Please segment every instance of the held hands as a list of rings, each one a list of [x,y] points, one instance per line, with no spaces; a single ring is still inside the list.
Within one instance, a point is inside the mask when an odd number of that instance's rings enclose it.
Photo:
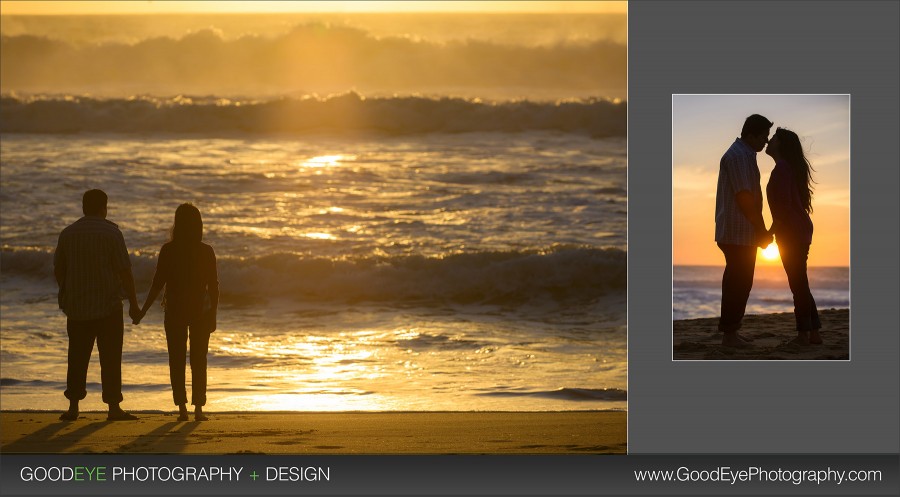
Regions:
[[[129,317],[131,317],[133,325],[139,325],[144,316],[145,316],[146,312],[139,308],[135,306],[129,306]]]
[[[133,325],[139,325],[141,320],[145,317],[146,311],[134,306],[129,306],[129,317],[131,317]],[[210,310],[205,313],[204,320],[205,320],[210,332],[214,332],[217,328],[216,310]]]

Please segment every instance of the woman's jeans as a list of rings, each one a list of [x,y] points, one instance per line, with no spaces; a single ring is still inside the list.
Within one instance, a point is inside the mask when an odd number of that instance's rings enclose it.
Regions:
[[[206,402],[207,378],[207,358],[208,346],[211,333],[200,326],[189,326],[167,316],[164,324],[168,349],[170,377],[174,402],[178,406],[187,403],[185,375],[188,336],[190,343],[190,357],[192,388],[192,404],[196,406],[204,406]]]
[[[794,309],[797,331],[806,332],[820,330],[821,324],[815,302],[811,293],[807,272],[807,261],[810,244],[800,243],[793,243],[779,240],[778,246],[780,255],[788,280],[789,285],[793,295]]]

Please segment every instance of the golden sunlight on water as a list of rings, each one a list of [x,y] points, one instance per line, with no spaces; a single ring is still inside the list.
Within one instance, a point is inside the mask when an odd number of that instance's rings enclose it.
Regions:
[[[386,340],[409,340],[420,336],[415,330],[400,329],[387,332],[368,330],[341,333],[336,336],[306,336],[245,340],[242,345],[233,344],[236,337],[226,337],[219,350],[223,353],[247,356],[278,358],[285,367],[255,371],[265,377],[267,384],[290,386],[289,393],[272,393],[244,394],[234,400],[222,399],[220,405],[240,404],[242,409],[325,411],[376,410],[396,409],[403,406],[394,405],[389,397],[376,393],[366,386],[382,383],[397,375],[397,371],[386,371],[379,355],[385,353],[381,343]],[[411,373],[420,368],[414,360],[403,360],[419,354],[409,349],[400,349],[392,362],[401,372]],[[344,385],[339,387],[326,385]]]
[[[337,240],[337,236],[327,233],[323,233],[316,232],[312,233],[307,233],[303,234],[304,237],[312,239],[321,240]]]
[[[338,166],[343,162],[351,162],[357,159],[357,155],[347,155],[340,154],[336,155],[327,155],[314,157],[302,162],[301,167],[308,168],[315,168],[334,167]]]
[[[378,411],[397,410],[399,406],[380,396],[353,396],[342,393],[335,393],[331,394],[318,392],[309,394],[285,394],[245,396],[240,399],[243,408],[253,410],[280,411],[304,411],[333,412],[358,411]]]

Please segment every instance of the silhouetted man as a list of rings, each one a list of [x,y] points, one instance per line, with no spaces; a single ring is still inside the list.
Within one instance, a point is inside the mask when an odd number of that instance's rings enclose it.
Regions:
[[[67,332],[69,337],[67,383],[65,395],[70,401],[69,409],[60,416],[60,420],[74,420],[78,418],[80,400],[86,397],[86,377],[95,339],[99,353],[103,402],[108,404],[108,420],[114,421],[138,419],[119,407],[122,397],[121,365],[124,329],[122,299],[127,296],[130,306],[129,315],[133,318],[139,315],[139,311],[129,257],[123,236],[117,225],[107,220],[107,196],[102,190],[88,190],[83,196],[83,217],[63,230],[60,235],[54,257],[54,272],[59,287],[58,304],[67,317]]]
[[[768,140],[769,131],[773,123],[761,115],[755,114],[746,118],[741,134],[721,158],[717,188],[715,217],[716,225],[715,239],[726,260],[722,283],[721,315],[718,330],[724,333],[722,345],[740,347],[746,345],[746,339],[738,334],[753,282],[757,248],[767,246],[772,240],[765,227],[762,215],[762,193],[760,185],[760,174],[755,155],[763,150]]]

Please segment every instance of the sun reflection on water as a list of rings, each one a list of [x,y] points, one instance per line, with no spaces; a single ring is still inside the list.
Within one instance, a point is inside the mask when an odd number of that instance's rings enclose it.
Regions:
[[[325,155],[313,157],[302,162],[300,167],[307,168],[318,168],[335,167],[344,162],[351,162],[357,159],[357,155],[343,154],[338,154],[336,155]]]
[[[223,403],[240,402],[244,409],[249,407],[267,410],[341,411],[354,410],[382,410],[394,408],[390,399],[373,391],[369,386],[382,382],[390,375],[379,359],[379,349],[392,334],[367,330],[343,332],[333,336],[321,336],[317,335],[272,337],[266,340],[255,337],[239,345],[234,344],[237,337],[227,336],[219,348],[220,353],[239,355],[255,355],[277,360],[279,367],[254,370],[263,379],[262,383],[276,392],[263,392],[237,397],[231,400],[223,399]]]
[[[401,325],[382,328],[316,329],[308,327],[306,314],[284,318],[293,323],[294,333],[283,333],[283,326],[246,334],[233,332],[217,335],[211,353],[218,359],[213,370],[222,389],[215,393],[217,406],[221,409],[292,411],[366,411],[440,409],[454,410],[483,409],[488,405],[509,409],[509,397],[489,395],[496,391],[517,392],[521,377],[539,373],[533,368],[541,363],[561,364],[555,374],[563,374],[567,368],[546,350],[540,353],[520,345],[513,346],[481,337],[478,341],[465,334],[468,325],[461,323],[458,329],[435,329]],[[548,406],[557,406],[552,399],[526,396],[515,398],[517,409],[544,409]],[[548,391],[573,382],[563,380],[544,387]],[[504,366],[502,374],[490,374],[498,365]],[[222,366],[232,363],[234,376]]]
[[[312,239],[323,240],[337,240],[337,237],[333,235],[328,233],[313,232],[311,233],[305,233],[301,236]]]
[[[330,393],[319,392],[315,393],[280,394],[245,396],[240,397],[240,402],[251,410],[282,411],[373,411],[396,410],[400,407],[397,403],[379,395],[368,392],[361,394],[355,394],[351,392],[344,392]]]

